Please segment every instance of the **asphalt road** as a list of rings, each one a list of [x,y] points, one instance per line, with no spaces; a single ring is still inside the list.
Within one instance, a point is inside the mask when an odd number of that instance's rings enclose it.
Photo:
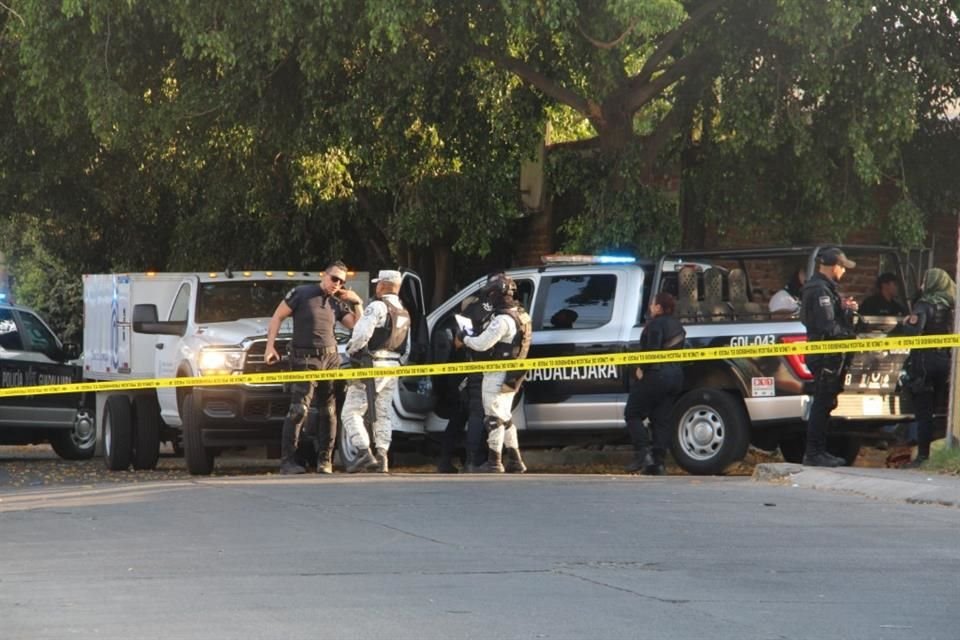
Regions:
[[[957,639],[956,605],[960,571],[960,510],[928,505],[903,505],[737,478],[578,476],[495,477],[418,475],[310,477],[263,476],[55,487],[0,488],[0,638],[323,639],[593,638],[760,639],[772,638]]]

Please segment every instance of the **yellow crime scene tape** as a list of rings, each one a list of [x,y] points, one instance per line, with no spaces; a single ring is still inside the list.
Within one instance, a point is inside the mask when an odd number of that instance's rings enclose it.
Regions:
[[[518,360],[412,365],[393,367],[345,368],[319,371],[292,371],[271,373],[102,381],[0,388],[0,397],[105,391],[153,389],[171,387],[219,386],[239,384],[274,384],[320,380],[349,380],[396,376],[401,377],[510,371],[604,365],[632,365],[726,359],[799,355],[960,347],[960,333],[909,337],[894,337],[734,346],[694,348],[658,351],[628,352],[581,356],[534,358]]]

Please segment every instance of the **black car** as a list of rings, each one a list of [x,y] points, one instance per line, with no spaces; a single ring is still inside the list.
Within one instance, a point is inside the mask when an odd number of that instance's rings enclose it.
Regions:
[[[93,456],[96,443],[95,422],[82,393],[27,395],[0,398],[0,444],[28,444],[49,442],[60,457],[70,460],[86,459]],[[63,344],[36,313],[24,307],[2,304],[0,308],[0,387],[4,388],[79,382],[82,378],[80,366],[74,362],[80,355],[76,344]]]

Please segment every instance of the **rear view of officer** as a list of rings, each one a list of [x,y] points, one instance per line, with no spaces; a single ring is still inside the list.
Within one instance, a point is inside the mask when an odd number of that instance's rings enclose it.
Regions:
[[[819,270],[803,285],[800,314],[801,320],[806,328],[808,341],[841,340],[855,337],[853,316],[858,304],[850,298],[842,299],[837,291],[837,284],[848,269],[855,268],[856,263],[848,259],[840,248],[830,247],[821,251],[818,256]],[[813,398],[807,422],[806,450],[802,464],[809,466],[833,467],[844,466],[847,460],[832,455],[826,451],[827,435],[831,411],[837,407],[837,398],[842,388],[842,370],[844,358],[842,354],[807,355],[806,363],[815,377]]]
[[[457,347],[465,346],[480,355],[478,359],[497,360],[521,359],[526,357],[532,336],[531,317],[515,299],[516,285],[511,277],[499,276],[489,284],[493,316],[485,330],[479,336],[459,336],[455,343]],[[516,426],[512,422],[512,404],[524,378],[524,372],[512,371],[498,371],[483,373],[482,398],[488,435],[488,460],[477,470],[498,473],[508,472],[523,473],[527,469],[521,457]]]
[[[408,338],[411,321],[398,296],[402,281],[402,273],[394,270],[382,270],[372,282],[376,284],[376,299],[370,303],[354,327],[352,337],[346,348],[350,358],[372,367],[399,367],[408,353]],[[357,458],[346,470],[352,473],[367,469],[388,473],[388,453],[392,437],[392,426],[389,413],[391,399],[398,382],[397,376],[377,377],[372,381],[355,380],[348,385],[342,412],[344,435],[358,452]],[[371,454],[369,437],[363,419],[368,411],[374,415],[373,424],[376,458]],[[373,392],[367,387],[373,382]]]

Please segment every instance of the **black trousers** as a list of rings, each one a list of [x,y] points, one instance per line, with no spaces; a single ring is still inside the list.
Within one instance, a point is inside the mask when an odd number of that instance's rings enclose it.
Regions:
[[[925,350],[915,353],[916,360],[912,360],[909,369],[913,385],[912,393],[915,413],[917,421],[917,435],[918,455],[928,457],[934,430],[934,412],[938,402],[945,398],[949,388],[950,357],[948,352],[937,350]]]
[[[452,457],[454,451],[458,445],[465,426],[467,430],[466,443],[466,449],[470,458],[477,462],[481,461],[485,458],[486,448],[485,443],[486,437],[484,421],[484,413],[482,401],[482,386],[483,373],[467,375],[467,385],[460,394],[460,400],[451,415],[445,430],[441,443],[441,461],[449,461]]]
[[[843,357],[839,355],[807,356],[806,361],[808,367],[814,375],[814,393],[807,423],[807,432],[806,451],[807,455],[821,454],[826,452],[827,438],[831,412],[837,407],[837,398],[842,388],[842,371]]]
[[[298,447],[302,450],[312,448],[318,452],[332,452],[335,443],[337,427],[336,401],[333,381],[311,381],[291,383],[291,404],[283,424],[281,439],[281,456],[283,461],[295,462],[299,441],[310,440],[309,447]],[[340,355],[335,353],[322,356],[312,356],[304,358],[291,358],[291,370],[305,371],[337,369],[340,365]],[[304,427],[311,408],[315,408],[317,413],[317,428],[315,433],[305,433]]]
[[[649,434],[639,423],[644,419],[649,418],[653,434],[653,449],[662,454],[669,448],[671,436],[671,413],[677,398],[682,390],[683,382],[683,371],[679,365],[661,365],[657,368],[645,370],[642,380],[638,380],[632,375],[631,386],[624,413],[630,435],[636,450],[650,446]]]

